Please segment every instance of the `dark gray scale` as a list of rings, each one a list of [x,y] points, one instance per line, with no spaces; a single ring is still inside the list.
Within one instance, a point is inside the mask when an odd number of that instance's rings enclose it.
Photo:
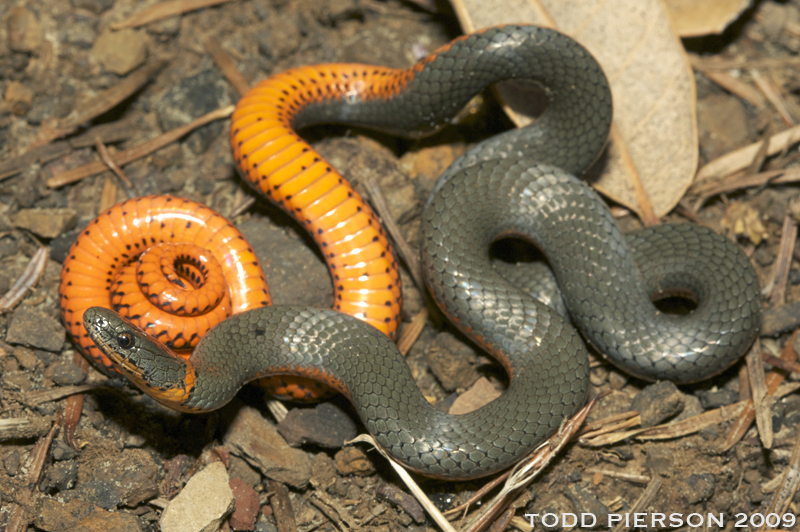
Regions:
[[[463,168],[440,186],[424,212],[423,228],[426,241],[422,255],[426,280],[440,306],[462,326],[487,339],[486,348],[503,350],[518,331],[506,322],[498,322],[497,315],[522,313],[535,338],[545,338],[545,330],[562,318],[557,313],[531,301],[527,295],[512,294],[519,289],[490,267],[487,249],[498,236],[511,233],[528,236],[543,250],[553,271],[572,320],[595,347],[626,372],[647,380],[666,379],[681,383],[700,381],[724,370],[744,354],[756,336],[760,324],[759,289],[755,271],[736,244],[706,228],[694,225],[661,225],[625,237],[600,198],[586,184],[559,169],[527,160],[494,159]],[[661,313],[650,300],[652,295],[689,292],[698,300],[697,308],[686,316]],[[559,344],[539,343],[544,357],[562,357]]]

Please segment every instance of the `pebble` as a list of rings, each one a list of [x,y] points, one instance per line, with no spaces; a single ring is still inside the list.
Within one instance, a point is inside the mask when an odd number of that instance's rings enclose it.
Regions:
[[[130,514],[119,512],[111,512],[76,498],[64,504],[54,499],[44,497],[39,499],[38,508],[38,517],[33,521],[36,527],[47,532],[106,532],[110,531],[119,532],[143,532],[138,519]]]
[[[645,463],[645,467],[654,474],[659,474],[662,476],[668,477],[675,471],[674,466],[674,458],[673,451],[670,447],[666,447],[655,443],[648,442],[644,448],[646,456]]]
[[[796,329],[800,324],[800,302],[794,302],[767,308],[762,313],[762,319],[761,336],[776,336],[782,333]]]
[[[378,497],[385,499],[403,509],[412,519],[418,523],[423,523],[425,520],[425,513],[419,502],[411,495],[391,484],[381,482],[376,491]]]
[[[273,60],[280,60],[290,55],[299,48],[302,36],[295,20],[291,17],[278,15],[274,15],[266,21],[266,28],[260,32],[256,38],[259,52],[268,59]]]
[[[375,469],[372,463],[361,449],[353,446],[348,446],[337,452],[334,457],[334,462],[339,473],[343,475],[359,475],[366,476],[374,473]]]
[[[59,439],[55,439],[51,447],[51,454],[54,460],[59,461],[71,460],[78,455],[78,451]]]
[[[452,333],[442,332],[435,337],[428,347],[427,358],[431,370],[446,391],[453,391],[459,389],[466,389],[478,380],[481,376],[476,367],[478,363],[478,357],[474,349],[460,341]]]
[[[243,407],[232,422],[224,439],[224,443],[232,453],[243,458],[267,477],[299,489],[307,485],[312,473],[311,461],[305,452],[290,447],[272,424],[262,417],[256,409],[249,407]]]
[[[36,308],[21,304],[14,313],[6,335],[5,341],[12,344],[21,344],[54,352],[60,351],[65,341],[66,331],[60,321]]]
[[[325,489],[333,486],[337,479],[335,467],[333,460],[326,453],[316,453],[312,459],[312,476],[310,480],[313,487]]]
[[[47,493],[54,491],[63,492],[73,487],[78,477],[78,465],[74,460],[58,462],[47,469],[45,477],[39,486],[40,491]]]
[[[725,389],[721,389],[717,390],[709,390],[711,391],[698,390],[696,393],[704,409],[712,409],[733,404],[739,400],[739,394],[733,390]]]
[[[620,390],[625,387],[628,381],[628,377],[623,374],[619,372],[614,370],[610,370],[608,374],[608,379],[609,385],[612,390]]]
[[[117,505],[122,505],[134,507],[158,494],[158,466],[150,454],[140,449],[127,449],[114,456],[101,456],[81,464],[80,484],[79,489],[85,484],[100,486],[94,483],[105,483],[112,489],[118,501]]]
[[[69,23],[65,25],[59,32],[59,39],[63,42],[76,46],[82,49],[91,49],[97,39],[96,27],[98,23],[98,18],[84,11],[80,14],[74,15]]]
[[[11,216],[11,220],[15,227],[29,230],[38,235],[44,238],[54,238],[71,229],[75,226],[77,219],[77,213],[74,209],[64,208],[47,209],[39,208],[32,209],[23,209]]]
[[[345,441],[353,439],[357,434],[356,425],[348,415],[333,403],[324,402],[313,408],[295,408],[289,411],[286,417],[277,426],[279,432],[286,440],[289,445],[297,447],[305,443],[312,443],[326,448],[337,449],[342,447]]]
[[[256,518],[260,508],[259,496],[254,489],[239,478],[231,478],[229,482],[235,501],[235,508],[229,520],[230,526],[235,530],[239,530],[250,531],[254,530]]]
[[[784,407],[784,422],[787,427],[794,427],[800,425],[800,396],[792,395],[783,399]]]
[[[54,383],[60,386],[77,385],[81,383],[85,380],[87,375],[77,366],[70,362],[63,362],[53,366],[52,371],[52,378]]]
[[[103,481],[89,481],[79,483],[75,490],[77,498],[88,503],[98,506],[107,510],[113,509],[120,505],[122,501],[111,482]]]
[[[251,218],[237,226],[256,254],[270,283],[270,292],[275,305],[289,304],[328,307],[333,305],[333,290],[330,275],[324,262],[291,231],[271,224],[266,225],[263,220]]]
[[[16,52],[23,52],[28,53],[36,51],[40,45],[44,42],[44,31],[38,19],[34,13],[22,5],[9,9],[7,17],[8,39],[9,47]]]
[[[214,462],[192,477],[186,484],[183,489],[169,504],[163,511],[160,521],[161,532],[215,532],[220,529],[221,521],[234,509],[234,495],[229,485],[229,477],[224,465],[220,462]]]
[[[669,381],[661,381],[644,388],[633,400],[630,408],[640,413],[642,427],[651,427],[657,425],[681,412],[684,405],[684,395],[675,384]]]
[[[4,457],[3,461],[3,465],[6,472],[9,476],[16,476],[20,472],[21,468],[21,456],[19,450],[12,450]]]
[[[144,63],[147,57],[147,38],[142,32],[132,29],[125,29],[117,31],[108,30],[100,34],[95,41],[90,52],[90,57],[106,71],[122,76],[130,72]]]
[[[590,514],[594,515],[598,523],[607,523],[611,510],[586,488],[583,483],[572,483],[564,491],[564,495],[568,498],[573,505],[576,513],[583,514]]]
[[[689,475],[685,482],[685,489],[679,490],[686,499],[688,504],[694,504],[708,500],[713,496],[715,489],[715,479],[713,474],[708,473],[694,474]]]
[[[12,113],[18,116],[24,116],[30,110],[34,94],[30,88],[23,84],[17,81],[10,81],[6,87],[4,96],[5,102]]]
[[[749,130],[744,106],[740,99],[727,94],[716,93],[698,101],[697,109],[698,121],[698,134],[705,158],[710,161],[747,143]]]
[[[261,475],[243,459],[237,456],[229,454],[228,461],[229,463],[228,468],[229,476],[232,478],[238,478],[250,486],[255,486],[261,482]]]
[[[757,470],[749,469],[744,472],[744,479],[750,486],[748,495],[751,502],[758,504],[764,499],[764,494],[761,487],[761,475]]]
[[[30,370],[34,370],[39,363],[39,359],[37,358],[32,350],[25,347],[18,347],[13,350],[13,355],[21,367]]]

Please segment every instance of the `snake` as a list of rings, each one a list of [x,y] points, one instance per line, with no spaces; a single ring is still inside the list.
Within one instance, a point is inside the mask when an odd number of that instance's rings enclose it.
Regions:
[[[600,197],[578,177],[604,149],[612,119],[611,91],[600,65],[578,42],[554,30],[526,25],[505,25],[462,36],[403,71],[360,65],[322,65],[284,72],[254,91],[267,99],[243,98],[243,108],[267,113],[271,118],[246,118],[237,108],[232,125],[235,158],[249,180],[268,183],[264,166],[281,166],[278,155],[289,148],[324,180],[331,170],[295,142],[269,147],[285,131],[320,122],[344,122],[417,134],[442,128],[475,93],[500,80],[522,78],[542,83],[548,99],[547,110],[535,124],[494,136],[463,155],[441,176],[422,212],[421,268],[434,301],[458,328],[495,357],[509,374],[509,386],[500,398],[468,414],[455,416],[439,412],[419,393],[406,362],[389,336],[362,318],[327,309],[266,306],[237,313],[207,332],[188,359],[178,357],[139,327],[106,308],[94,307],[83,312],[84,327],[97,348],[140,388],[168,406],[186,412],[210,411],[228,402],[245,382],[278,372],[315,377],[347,396],[379,445],[413,471],[450,480],[475,478],[495,473],[527,455],[584,403],[590,390],[586,341],[612,362],[637,377],[689,383],[718,374],[742,356],[759,331],[760,317],[759,283],[752,265],[735,243],[709,229],[691,224],[665,224],[624,235]],[[558,284],[570,318],[550,308],[491,267],[488,248],[495,240],[513,234],[540,246]],[[662,314],[651,301],[674,294],[696,300],[697,307],[687,315]]]

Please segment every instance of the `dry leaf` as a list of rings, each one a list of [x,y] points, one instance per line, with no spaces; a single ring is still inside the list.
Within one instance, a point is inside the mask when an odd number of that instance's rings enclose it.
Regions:
[[[526,22],[552,26],[578,40],[598,59],[611,83],[614,100],[617,137],[612,141],[604,171],[593,185],[605,195],[642,215],[646,208],[637,201],[636,189],[638,177],[657,217],[663,216],[676,205],[692,181],[698,158],[694,79],[680,41],[673,34],[665,11],[658,0],[452,0],[454,8],[465,31],[498,24]]]
[[[722,33],[728,25],[738,18],[741,13],[751,6],[753,0],[662,0],[672,22],[673,27],[678,34],[683,37],[691,37]]]
[[[463,414],[471,412],[487,404],[501,395],[501,394],[491,383],[487,378],[482,377],[474,383],[472,387],[457,398],[449,409],[449,413],[455,415]]]
[[[757,245],[768,236],[766,229],[762,222],[759,212],[751,206],[741,203],[732,203],[726,209],[720,224],[726,231],[732,231],[737,236],[744,236],[750,240],[753,244]]]

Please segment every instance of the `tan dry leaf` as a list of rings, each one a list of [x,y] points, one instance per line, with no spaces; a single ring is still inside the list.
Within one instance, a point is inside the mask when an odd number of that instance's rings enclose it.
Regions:
[[[669,21],[661,4],[656,0],[451,0],[465,32],[497,24],[529,22],[554,27],[578,40],[598,59],[611,83],[615,109],[615,124],[618,136],[612,141],[604,169],[593,185],[603,194],[642,215],[647,209],[638,203],[635,188],[639,178],[657,217],[662,217],[675,206],[691,183],[697,166],[698,152],[694,78],[681,44],[670,28]]]
[[[680,37],[693,37],[705,35],[722,33],[728,25],[737,19],[741,13],[752,5],[752,0],[662,0],[672,22],[673,27]]]

